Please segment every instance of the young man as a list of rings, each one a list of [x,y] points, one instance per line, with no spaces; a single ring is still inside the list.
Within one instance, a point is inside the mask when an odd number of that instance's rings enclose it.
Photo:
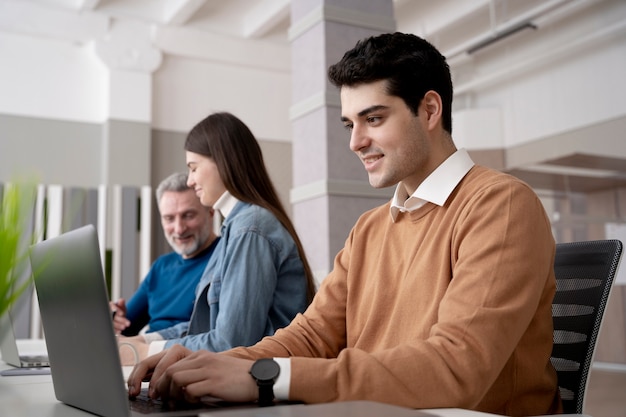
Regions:
[[[195,289],[219,239],[213,231],[213,210],[201,204],[193,189],[187,187],[187,173],[175,173],[163,180],[156,189],[156,197],[164,234],[173,251],[158,258],[135,293],[127,303],[123,298],[111,303],[111,308],[114,313],[113,323],[116,332],[128,336],[135,335],[147,325],[146,333],[154,332],[189,320],[195,300]]]
[[[178,346],[138,363],[128,381],[131,396],[137,393],[142,379],[153,372],[150,385],[153,397],[196,399],[206,394],[234,401],[271,402],[272,394],[263,383],[272,387],[277,398],[309,403],[354,400],[372,400],[417,408],[458,407],[505,415],[535,415],[561,411],[556,374],[550,362],[552,335],[551,303],[555,289],[553,266],[555,245],[547,215],[534,192],[517,178],[474,164],[465,150],[457,150],[451,136],[452,83],[446,60],[431,44],[413,35],[396,33],[364,39],[328,70],[330,80],[341,89],[342,121],[350,133],[350,147],[362,161],[374,188],[398,184],[391,202],[361,215],[309,309],[295,318],[289,326],[249,348],[237,348],[221,354],[188,351]]]

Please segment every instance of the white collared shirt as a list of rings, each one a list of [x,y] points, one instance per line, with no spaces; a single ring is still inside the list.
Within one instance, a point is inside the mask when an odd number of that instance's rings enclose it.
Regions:
[[[220,213],[221,219],[227,218],[230,214],[239,200],[235,197],[228,191],[225,191],[212,206],[215,211]]]
[[[410,212],[419,208],[428,202],[430,202],[439,206],[443,206],[452,192],[461,180],[474,165],[474,163],[465,149],[459,149],[435,169],[417,188],[410,197],[401,183],[398,184],[391,202],[390,213],[393,222],[396,220],[399,212]]]

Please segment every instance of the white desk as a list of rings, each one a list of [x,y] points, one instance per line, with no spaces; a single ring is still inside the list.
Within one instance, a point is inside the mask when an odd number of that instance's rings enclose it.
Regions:
[[[0,414],[9,417],[84,417],[93,415],[61,403],[55,398],[51,375],[21,375],[19,376],[0,376]],[[341,416],[346,414],[346,404],[341,402],[336,404],[283,406],[273,407],[272,415],[286,417],[305,417],[309,415]],[[268,415],[270,408],[255,408],[251,409],[227,409],[200,413],[204,417],[222,416],[227,417],[252,417],[264,415]],[[495,415],[456,409],[447,409],[443,410],[422,410],[438,417],[491,417]],[[43,341],[19,340],[18,345],[21,354],[42,353]],[[420,417],[420,413],[402,409],[402,416],[407,415],[405,411]],[[11,367],[0,360],[0,371]],[[359,412],[358,407],[364,404],[355,404],[351,411]],[[125,366],[125,376],[133,369]],[[359,413],[350,413],[350,415],[362,415]],[[317,408],[322,406],[324,410]],[[318,411],[324,411],[319,415]],[[395,417],[391,415],[387,417]]]
[[[48,417],[66,417],[85,416],[89,414],[65,405],[56,400],[52,383],[51,375],[27,375],[23,376],[0,376],[0,411],[8,417],[33,417],[37,416]],[[18,345],[21,354],[39,354],[45,351],[45,343],[41,340],[19,340]],[[0,360],[0,370],[12,368]]]
[[[57,402],[54,392],[51,375],[27,375],[25,376],[0,376],[0,415],[10,417],[85,417],[94,415]],[[287,417],[303,417],[323,415],[329,417],[349,415],[362,415],[358,410],[365,404],[335,403],[331,404],[283,406],[267,408],[239,409],[227,409],[200,413],[200,417],[255,417],[264,416]],[[412,410],[402,409],[398,416],[414,415],[420,417],[426,413],[434,417],[495,417],[497,415],[459,409],[449,408],[447,409]],[[21,354],[42,353],[43,341],[19,340],[18,345]],[[11,367],[0,360],[0,370],[10,368]],[[124,374],[128,375],[132,368],[125,366]],[[392,414],[384,417],[394,417]]]
[[[56,400],[50,375],[34,375],[32,376],[20,376],[0,377],[0,408],[2,416],[13,417],[84,417],[93,415],[61,403]],[[334,416],[357,415],[361,416],[359,409],[345,403],[336,403],[334,404],[283,406],[272,407],[271,413],[269,408],[238,409],[213,411],[200,413],[200,417],[253,417],[268,416],[285,417]],[[496,415],[457,409],[443,409],[439,410],[420,410],[436,417],[492,417]],[[405,410],[396,417],[412,416],[423,417],[418,410]],[[1,363],[0,368],[4,369],[7,365]],[[394,415],[385,415],[385,417],[394,417]]]

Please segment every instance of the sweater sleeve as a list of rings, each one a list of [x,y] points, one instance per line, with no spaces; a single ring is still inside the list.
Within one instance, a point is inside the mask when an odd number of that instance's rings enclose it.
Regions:
[[[155,266],[154,264],[151,269],[136,291],[127,303],[126,306],[126,317],[131,323],[130,327],[123,331],[123,335],[130,336],[138,334],[141,329],[148,324],[150,319],[149,310],[149,298],[150,284]]]

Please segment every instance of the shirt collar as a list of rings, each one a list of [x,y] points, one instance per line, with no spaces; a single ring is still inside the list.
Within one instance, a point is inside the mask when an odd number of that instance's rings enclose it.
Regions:
[[[411,196],[409,197],[401,183],[398,184],[391,202],[390,212],[392,220],[394,223],[400,211],[404,211],[409,212],[417,209],[428,202],[441,206],[443,206],[454,189],[471,168],[473,167],[474,163],[465,149],[459,149],[441,164],[422,182]]]
[[[222,219],[226,219],[232,211],[239,200],[235,197],[228,191],[225,191],[218,199],[213,206],[214,210],[219,212],[222,217]]]

